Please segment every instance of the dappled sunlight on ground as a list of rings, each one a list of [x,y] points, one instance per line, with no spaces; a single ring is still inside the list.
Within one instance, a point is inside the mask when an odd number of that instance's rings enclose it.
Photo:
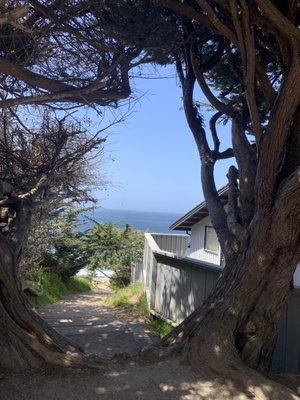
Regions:
[[[45,307],[38,310],[41,316],[59,332],[78,344],[88,353],[94,353],[106,358],[111,357],[115,354],[123,352],[131,354],[136,354],[144,347],[151,344],[150,333],[146,327],[140,324],[138,320],[130,317],[130,313],[127,309],[127,315],[116,315],[117,311],[111,309],[104,305],[103,300],[111,292],[104,287],[98,292],[94,292],[71,296],[56,304]]]
[[[179,359],[174,358],[167,361],[145,365],[133,363],[123,369],[108,372],[102,375],[96,372],[62,371],[27,377],[23,376],[18,376],[0,381],[1,394],[5,400],[116,400],[221,400],[246,400],[250,399],[259,400],[294,400],[299,399],[295,394],[282,399],[275,394],[271,385],[262,385],[260,389],[245,384],[246,388],[242,390],[236,382],[228,380],[223,381],[207,371],[200,371],[196,373],[187,366],[182,364]]]
[[[245,379],[240,379],[240,371],[230,372],[221,379],[218,372],[204,367],[196,372],[186,365],[182,363],[180,358],[172,358],[165,361],[149,363],[140,363],[132,361],[125,367],[120,366],[102,373],[90,370],[84,371],[77,370],[59,369],[48,370],[38,374],[0,376],[0,399],[9,400],[164,400],[300,400],[296,393],[300,393],[300,378],[293,375],[288,376],[288,380],[279,374],[275,377],[278,382],[287,384],[294,391],[283,397],[274,390],[274,386],[271,381],[265,380],[263,384],[258,384],[257,374],[251,371]],[[140,318],[130,311],[120,311],[108,308],[103,303],[103,298],[108,295],[109,291],[105,289],[98,293],[90,293],[71,296],[60,303],[43,308],[38,311],[53,327],[79,344],[88,352],[93,352],[105,357],[111,357],[115,354],[123,352],[135,354],[150,341],[151,335]],[[215,352],[219,353],[219,348],[215,347]]]

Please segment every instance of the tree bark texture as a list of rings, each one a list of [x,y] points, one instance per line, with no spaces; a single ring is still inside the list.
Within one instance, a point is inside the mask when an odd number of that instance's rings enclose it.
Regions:
[[[262,236],[262,230],[259,226],[254,232],[249,244],[240,250],[238,257],[226,266],[216,286],[206,301],[187,319],[180,324],[169,336],[164,339],[164,345],[178,343],[185,345],[186,356],[194,366],[202,365],[206,356],[207,362],[211,362],[213,358],[225,360],[236,360],[238,355],[249,367],[263,369],[267,368],[277,337],[277,325],[291,290],[291,281],[299,256],[299,241],[295,240],[292,248],[292,242],[285,249],[268,245],[269,239]]]
[[[36,369],[40,369],[48,365],[55,365],[67,367],[84,366],[95,368],[102,368],[107,362],[98,357],[85,355],[78,345],[58,333],[41,318],[30,306],[24,294],[22,293],[20,284],[17,278],[17,264],[16,255],[11,247],[5,239],[1,238],[0,243],[0,355],[0,369],[4,371],[21,371],[29,368]]]
[[[278,321],[287,302],[295,269],[300,259],[300,195],[299,134],[300,130],[299,115],[299,79],[300,75],[299,52],[294,48],[290,68],[273,103],[267,127],[264,129],[256,125],[253,133],[256,140],[255,146],[251,145],[246,134],[245,119],[227,104],[225,110],[220,107],[213,94],[205,83],[203,71],[191,47],[187,45],[184,54],[184,60],[177,58],[177,70],[182,85],[184,109],[188,123],[197,145],[201,164],[201,179],[203,191],[210,217],[217,234],[224,257],[226,266],[216,286],[204,304],[163,340],[163,344],[180,343],[185,346],[187,358],[195,366],[202,364],[204,356],[209,360],[232,360],[241,359],[251,368],[266,369],[268,365],[276,342]],[[238,171],[234,166],[230,167],[228,175],[228,211],[225,210],[218,196],[214,178],[214,169],[216,161],[231,155],[230,150],[220,153],[215,123],[217,118],[225,112],[231,119],[233,153],[237,161]],[[194,87],[196,80],[209,99],[219,111],[210,125],[214,146],[212,150],[208,144],[207,135],[193,98]],[[247,101],[253,105],[252,113],[256,115],[253,99],[250,93]]]

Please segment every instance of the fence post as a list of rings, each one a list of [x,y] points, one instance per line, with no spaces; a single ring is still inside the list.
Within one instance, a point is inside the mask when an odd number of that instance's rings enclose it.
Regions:
[[[150,309],[155,309],[156,290],[157,278],[157,265],[158,263],[156,258],[154,254],[152,253],[153,260],[152,263],[152,269],[151,284],[150,303]]]

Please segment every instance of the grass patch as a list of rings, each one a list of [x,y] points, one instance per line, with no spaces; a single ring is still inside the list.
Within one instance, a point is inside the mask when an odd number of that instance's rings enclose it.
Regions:
[[[31,288],[38,293],[41,293],[38,297],[30,295],[28,297],[30,302],[34,307],[38,307],[50,304],[56,303],[64,297],[70,294],[86,292],[91,290],[91,284],[88,278],[76,276],[70,278],[66,281],[64,281],[55,273],[46,270],[42,267],[38,266],[32,269],[25,277],[23,281],[23,286]]]
[[[127,309],[133,308],[133,307],[138,305],[141,300],[143,296],[143,288],[141,284],[136,282],[131,284],[126,287],[117,289],[117,288],[113,289],[112,294],[108,296],[106,300],[105,299],[106,304],[112,307],[119,307]]]
[[[166,322],[161,319],[157,318],[155,318],[150,324],[149,326],[151,330],[155,332],[162,338],[168,334],[173,330],[173,326],[170,324]]]
[[[139,313],[143,316],[148,318],[150,317],[150,313],[146,296],[147,295],[143,292],[142,296],[140,297],[139,302],[137,306]]]
[[[108,296],[105,301],[106,304],[111,307],[115,307],[127,309],[127,310],[134,309],[142,316],[148,320],[148,325],[151,330],[155,332],[161,337],[163,337],[169,333],[174,328],[170,324],[158,318],[151,315],[148,305],[146,296],[144,292],[143,287],[141,283],[136,282],[131,284],[124,288],[113,288],[113,293]]]

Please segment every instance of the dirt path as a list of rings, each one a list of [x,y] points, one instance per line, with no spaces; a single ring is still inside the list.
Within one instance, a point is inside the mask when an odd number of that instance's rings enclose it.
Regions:
[[[230,379],[222,380],[216,376],[214,372],[204,368],[196,373],[181,362],[180,358],[173,358],[164,362],[148,363],[136,363],[132,362],[124,367],[103,374],[96,371],[87,371],[60,369],[43,371],[39,373],[29,373],[20,375],[0,375],[0,399],[9,400],[169,400],[299,400],[299,378],[291,376],[289,383],[285,378],[282,382],[288,384],[294,391],[284,398],[273,390],[272,384],[258,386],[245,382],[241,385]],[[103,303],[103,299],[108,293],[108,289],[102,288],[100,292],[72,296],[55,305],[46,307],[39,311],[56,329],[78,342],[89,352],[95,352],[104,356],[111,356],[116,353],[123,352],[135,353],[148,342],[151,335],[136,315],[107,308]]]
[[[83,349],[88,353],[95,353],[105,358],[109,358],[118,353],[125,352],[131,354],[136,354],[144,347],[152,343],[154,337],[148,329],[139,320],[128,312],[120,314],[117,310],[110,309],[104,305],[103,301],[110,291],[103,284],[99,291],[70,296],[56,304],[39,309],[40,315],[59,332],[80,344]]]

